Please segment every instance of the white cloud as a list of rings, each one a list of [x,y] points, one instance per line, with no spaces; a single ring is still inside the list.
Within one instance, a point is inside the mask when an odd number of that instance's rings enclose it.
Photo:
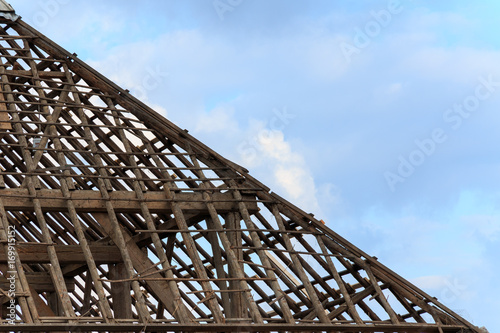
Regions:
[[[297,154],[293,154],[290,145],[284,140],[284,136],[282,132],[277,130],[273,130],[263,129],[258,136],[258,141],[264,153],[268,156],[284,163],[294,163],[298,162],[302,158]]]
[[[293,151],[289,142],[285,141],[283,132],[275,130],[263,130],[258,137],[259,147],[263,153],[262,159],[266,164],[270,164],[273,173],[277,183],[286,192],[286,196],[302,208],[317,213],[320,209],[316,195],[316,188],[314,183],[314,179],[303,157],[298,153]]]

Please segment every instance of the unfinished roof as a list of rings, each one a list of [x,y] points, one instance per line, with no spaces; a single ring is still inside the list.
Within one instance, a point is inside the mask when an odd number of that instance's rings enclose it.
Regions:
[[[314,218],[280,197],[248,174],[245,169],[227,160],[160,115],[19,19],[14,22],[5,15],[0,21],[0,238],[3,250],[0,254],[2,301],[0,330],[59,332],[70,331],[114,332],[118,331],[177,332],[185,331],[250,332],[288,331],[385,332],[480,332],[477,328],[445,306],[356,247]]]

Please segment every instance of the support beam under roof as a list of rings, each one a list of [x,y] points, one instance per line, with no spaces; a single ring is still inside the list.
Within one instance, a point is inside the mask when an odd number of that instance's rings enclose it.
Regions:
[[[71,191],[71,198],[77,212],[106,212],[106,205],[99,191],[85,190]],[[10,211],[34,211],[34,206],[32,200],[34,197],[29,194],[28,189],[22,188],[16,188],[12,189],[4,189],[0,190],[0,195],[3,199],[5,210]],[[116,213],[141,213],[140,202],[133,191],[114,191],[109,193],[110,200]],[[40,201],[41,208],[44,212],[59,211],[67,211],[66,200],[59,189],[42,189],[36,191],[36,196]],[[191,193],[178,193],[176,198],[181,209],[186,213],[209,214],[205,203],[201,193],[197,192]],[[144,194],[144,200],[147,204],[148,208],[151,213],[156,213],[171,214],[171,201],[167,200],[163,191],[149,191]],[[238,210],[237,202],[230,193],[214,193],[212,196],[213,203],[216,209],[219,213],[226,213]],[[254,196],[248,195],[243,198],[252,213],[259,210]]]

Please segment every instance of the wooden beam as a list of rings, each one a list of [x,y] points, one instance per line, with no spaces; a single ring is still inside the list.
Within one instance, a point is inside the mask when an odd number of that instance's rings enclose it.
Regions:
[[[38,272],[36,273],[26,273],[26,277],[29,285],[35,289],[37,293],[48,292],[56,292],[51,278],[48,273],[42,273]],[[3,275],[0,279],[0,288],[4,290],[9,290],[9,282]],[[66,285],[69,292],[73,292],[75,289],[75,284],[73,279],[65,279]]]
[[[163,223],[158,225],[156,229],[158,232],[158,236],[161,238],[174,235],[176,234],[169,231],[171,229],[176,230],[177,226],[175,218],[171,218]],[[131,238],[136,242],[139,247],[146,246],[152,242],[151,237],[151,233],[139,233]],[[208,216],[204,214],[186,214],[186,221],[189,227],[190,226],[203,220]]]
[[[437,332],[454,333],[459,332],[465,328],[464,326],[454,325],[446,325],[440,326],[433,324],[418,324],[408,323],[396,325],[384,323],[367,324],[361,325],[343,324],[321,324],[315,323],[309,324],[290,324],[286,323],[272,324],[247,324],[243,326],[239,323],[209,324],[199,324],[195,323],[191,324],[165,323],[148,323],[147,328],[150,332],[233,332],[244,329],[245,332],[280,332],[284,331],[297,332],[328,332],[332,331],[339,332],[399,332],[412,333],[425,332],[430,333]],[[124,323],[117,323],[113,324],[89,322],[83,322],[81,319],[79,323],[20,324],[16,326],[8,325],[0,325],[0,332],[10,332],[13,328],[18,329],[23,332],[34,332],[75,331],[118,332],[124,332],[131,331],[138,332],[144,328],[144,324]]]
[[[150,274],[149,278],[161,278],[157,281],[149,280],[144,281],[150,288],[155,297],[163,303],[170,314],[175,313],[178,311],[172,291],[167,281],[163,280],[163,277],[160,273]],[[141,272],[147,271],[152,272],[153,263],[144,252],[140,249],[127,232],[122,232],[126,245],[126,250],[130,253],[130,258],[136,271]],[[100,213],[96,213],[92,215],[99,223],[107,234],[114,240],[117,237],[107,214]],[[187,311],[190,320],[194,319],[193,314]]]
[[[66,73],[62,72],[50,71],[39,71],[37,75],[41,78],[64,78]],[[6,74],[10,76],[29,76],[29,77],[33,76],[33,75],[32,71],[22,70],[6,70],[5,73]]]
[[[50,259],[47,250],[47,245],[41,244],[29,244],[17,243],[16,247],[20,260],[23,264],[30,263],[49,263]],[[80,245],[54,245],[60,264],[87,264],[81,248]],[[122,260],[119,249],[115,246],[105,245],[90,245],[90,249],[95,261],[100,264],[113,263],[120,263]],[[7,262],[7,257],[5,253],[1,252],[0,255],[0,263],[3,263]]]
[[[133,318],[132,308],[132,304],[131,287],[130,281],[123,281],[125,282],[111,283],[111,294],[113,302],[113,309],[115,318],[125,319],[129,319]],[[117,280],[126,279],[128,276],[125,265],[122,263],[110,266],[110,278],[113,280]]]
[[[99,191],[85,190],[71,191],[71,199],[77,212],[107,212],[105,203]],[[33,211],[34,207],[32,199],[27,189],[23,188],[1,189],[0,194],[3,198],[5,210],[9,211]],[[132,191],[114,191],[109,193],[111,203],[116,213],[141,213],[140,201],[136,199],[136,193]],[[67,207],[66,200],[63,196],[60,190],[41,189],[36,192],[43,212],[58,211],[66,211]],[[201,193],[176,193],[177,206],[185,212],[201,214],[209,214]],[[172,212],[171,207],[172,202],[165,199],[165,195],[163,191],[151,191],[144,193],[144,199],[151,213],[160,213],[169,214]],[[213,196],[213,204],[219,213],[226,213],[238,210],[238,204],[229,193],[215,193]],[[245,196],[244,200],[250,212],[258,212],[257,201],[251,202],[256,197],[252,196]]]
[[[231,301],[230,312],[228,318],[246,318],[246,308],[244,296],[239,292],[232,292],[230,295],[230,303]],[[228,238],[234,248],[234,252],[237,258],[239,264],[242,270],[244,269],[243,264],[243,256],[241,232],[233,231],[228,232]],[[225,217],[226,226],[230,229],[234,230],[241,229],[241,222],[237,213],[228,213]],[[238,286],[238,281],[229,281],[229,290],[237,290]],[[233,262],[228,262],[230,272],[229,277],[234,277],[234,271]]]
[[[37,312],[39,316],[55,316],[55,314],[38,293],[31,285],[30,288],[30,292],[33,298],[35,306],[36,306]],[[40,323],[36,323],[36,325],[40,325]]]
[[[0,87],[0,130],[4,131],[6,130],[10,130],[12,129],[12,125],[11,125],[7,107],[6,107],[4,94]]]

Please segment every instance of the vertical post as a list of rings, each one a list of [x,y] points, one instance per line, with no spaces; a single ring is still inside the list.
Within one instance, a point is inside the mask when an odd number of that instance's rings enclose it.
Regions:
[[[62,310],[62,306],[58,296],[56,292],[51,292],[46,294],[48,306],[50,307],[56,316],[63,316],[64,314]]]
[[[232,318],[245,318],[247,314],[246,310],[247,306],[244,302],[245,301],[240,292],[233,292],[230,297],[231,303],[231,312]],[[241,232],[235,231],[227,232],[229,241],[230,241],[232,247],[234,247],[234,252],[236,256],[237,261],[239,262],[243,261],[242,242]],[[228,213],[225,218],[227,229],[233,230],[240,229],[240,221],[236,213]],[[229,284],[231,290],[235,290],[238,289],[238,281],[230,281]],[[233,273],[235,269],[232,262],[229,262],[229,270],[230,274],[229,277],[233,277]],[[243,264],[240,264],[242,271],[243,269]]]
[[[206,237],[211,244],[213,253],[212,254],[217,276],[221,280],[216,282],[220,290],[227,291],[227,282],[225,279],[227,275],[224,269],[224,265],[222,255],[222,253],[217,236],[214,232],[208,232]],[[221,297],[226,318],[231,317],[232,310],[230,304],[230,298],[228,292],[222,292]],[[206,218],[207,225],[208,229],[215,229],[215,224],[211,218]],[[231,272],[228,273],[231,274]]]
[[[131,285],[129,281],[123,282],[117,282],[111,283],[111,295],[113,303],[114,318],[119,319],[132,319],[132,304],[130,290],[131,292]],[[110,271],[111,279],[116,280],[127,279],[128,277],[127,271],[125,266],[122,262],[114,265],[110,265]]]
[[[5,102],[5,98],[3,92],[3,86],[4,85],[0,84],[0,131],[3,131],[12,129],[12,125],[11,125],[8,113],[8,110]]]

